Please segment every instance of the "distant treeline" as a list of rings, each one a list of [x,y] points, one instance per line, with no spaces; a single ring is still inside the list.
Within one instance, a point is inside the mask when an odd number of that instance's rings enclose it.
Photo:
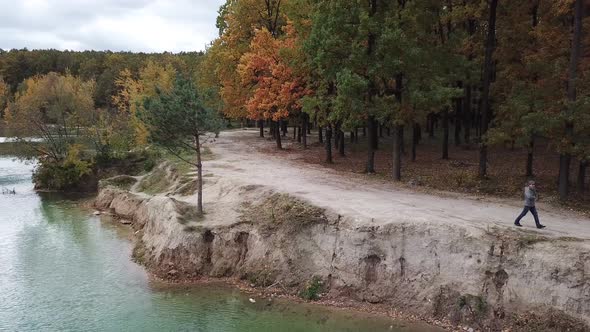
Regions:
[[[86,51],[80,52],[74,51],[14,49],[9,51],[0,49],[0,76],[14,93],[18,87],[25,79],[38,75],[42,75],[52,72],[63,74],[67,72],[84,80],[96,80],[96,87],[94,93],[94,100],[97,107],[112,107],[112,97],[116,92],[115,80],[124,69],[128,69],[136,76],[149,60],[165,64],[170,64],[179,72],[186,73],[191,76],[195,71],[202,56],[203,52],[169,53],[142,53],[99,51]]]

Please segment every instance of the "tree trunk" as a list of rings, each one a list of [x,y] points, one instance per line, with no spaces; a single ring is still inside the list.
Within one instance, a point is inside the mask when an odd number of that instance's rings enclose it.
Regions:
[[[282,124],[281,125],[283,137],[286,137],[288,132],[288,125],[287,121],[281,121]]]
[[[462,127],[461,123],[463,119],[463,102],[461,98],[457,98],[456,103],[454,131],[454,140],[455,146],[459,147],[461,144],[461,133]],[[458,87],[462,87],[462,83],[461,85]]]
[[[585,183],[586,171],[588,163],[587,161],[583,160],[584,161],[580,161],[579,167],[578,178],[578,190],[581,194],[585,192]]]
[[[569,191],[569,178],[571,159],[570,155],[565,153],[560,154],[559,180],[558,187],[560,198],[561,200],[565,200],[567,198]]]
[[[401,141],[401,150],[403,155],[406,155],[405,141],[405,137],[404,130],[406,128],[402,125],[400,129],[401,131],[400,137]]]
[[[394,126],[393,157],[393,169],[392,176],[394,181],[401,181],[401,169],[402,151],[401,146],[402,148],[402,137],[403,133],[402,130],[402,126],[397,124]]]
[[[367,127],[363,127],[363,137],[366,137],[367,135]]]
[[[389,126],[385,129],[387,129],[387,136],[390,137],[391,135],[391,129]]]
[[[352,145],[355,141],[355,131],[353,130],[354,131],[350,131],[350,142]]]
[[[303,127],[299,126],[297,128],[297,142],[300,143],[302,142],[302,128]]]
[[[534,152],[534,137],[532,137],[528,147],[527,155],[526,170],[526,177],[530,177],[529,178],[534,176],[533,168]]]
[[[198,186],[197,191],[197,211],[199,215],[203,215],[203,207],[202,198],[203,188],[202,165],[201,153],[200,138],[198,134],[194,136],[196,149],[197,161],[196,165],[197,169]]]
[[[429,114],[427,118],[427,125],[429,136],[429,138],[433,139],[435,138],[434,127],[434,116],[433,114]]]
[[[302,138],[303,148],[306,149],[307,149],[307,143],[308,127],[308,123],[306,114],[303,115],[302,127],[303,125],[302,132]]]
[[[417,124],[417,131],[418,129],[417,138],[417,143],[419,144],[422,140],[422,129],[420,124]]]
[[[582,23],[584,12],[584,0],[576,0],[574,7],[574,28],[571,51],[567,89],[568,102],[571,104],[575,102],[577,98],[577,94],[576,85],[577,81],[579,60],[581,51]],[[571,160],[571,153],[569,149],[572,145],[574,129],[574,123],[570,120],[566,120],[565,129],[565,139],[569,147],[565,151],[561,152],[560,159],[559,182],[559,190],[560,200],[566,200],[569,190],[569,167]],[[566,114],[570,115],[571,111],[569,105]]]
[[[307,135],[311,135],[312,124],[310,123],[309,119],[309,115],[307,114],[306,113],[304,119],[305,117],[306,125],[305,123]]]
[[[326,163],[333,163],[332,150],[332,127],[333,126],[330,125],[326,126],[326,137],[325,141],[326,159]]]
[[[298,133],[297,129],[297,126],[293,126],[293,139],[294,141],[297,137],[297,131]]]
[[[339,125],[335,125],[334,131],[333,136],[334,134],[334,146],[337,150],[339,148],[340,138],[340,127]]]
[[[355,144],[359,142],[359,134],[358,127],[356,127],[355,130],[355,138],[354,142]]]
[[[471,85],[466,85],[465,90],[465,98],[463,99],[464,107],[463,111],[464,131],[464,140],[465,144],[469,144],[470,142],[470,133],[471,135],[470,129],[471,123],[470,119],[471,115],[471,104],[472,100],[471,93]]]
[[[378,122],[374,118],[372,115],[371,117],[373,120],[373,130],[371,135],[371,131],[369,131],[369,135],[373,142],[373,147],[374,151],[378,150],[379,148],[379,142],[378,127],[380,126]]]
[[[274,124],[274,135],[276,140],[277,148],[277,149],[281,150],[282,148],[282,144],[280,130],[280,122],[273,122]]]
[[[482,129],[481,136],[485,135],[487,132],[489,120],[491,117],[490,92],[491,78],[493,67],[493,54],[495,50],[496,28],[496,17],[498,0],[490,0],[490,11],[488,23],[488,29],[485,47],[485,53],[483,79],[482,108],[482,116],[481,125]],[[488,155],[487,144],[483,139],[480,143],[479,160],[479,177],[484,179],[487,175],[487,165]]]
[[[342,157],[346,156],[345,155],[345,136],[344,131],[340,130],[340,137],[339,154]]]
[[[476,103],[477,101],[477,105],[476,110],[474,116],[474,126],[476,138],[477,143],[478,142],[480,141],[482,136],[481,133],[481,121],[482,103],[481,98],[477,98]]]
[[[264,138],[264,122],[263,120],[259,120],[258,122],[260,130],[260,137],[263,138]]]
[[[442,147],[442,159],[444,160],[448,160],[449,158],[449,111],[448,107],[445,107],[442,113],[443,138]]]
[[[324,142],[323,137],[323,127],[319,126],[318,129],[318,139],[319,143],[323,143]]]
[[[380,123],[378,126],[379,130],[379,138],[383,138],[384,137],[383,134],[383,127]]]
[[[420,125],[416,123],[413,126],[412,144],[411,155],[411,161],[414,162],[416,161],[416,154],[417,146],[419,142],[419,137]]]
[[[366,172],[370,174],[375,173],[375,166],[374,162],[375,152],[375,139],[377,135],[376,128],[375,129],[376,122],[373,116],[369,116],[367,120],[368,138],[367,142],[368,149],[366,169]]]

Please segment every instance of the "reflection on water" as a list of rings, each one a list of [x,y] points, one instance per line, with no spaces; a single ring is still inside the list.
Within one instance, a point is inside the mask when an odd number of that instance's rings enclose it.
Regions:
[[[9,158],[0,158],[0,186],[15,188],[17,195],[0,195],[0,331],[393,331],[435,331],[424,326],[406,327],[387,319],[359,317],[352,314],[309,305],[296,305],[283,302],[270,304],[262,300],[252,305],[246,296],[235,290],[222,287],[156,287],[150,283],[144,270],[130,260],[131,244],[125,239],[127,230],[117,225],[102,222],[80,206],[80,200],[66,199],[58,195],[40,195],[34,192],[30,179],[33,165],[22,164]]]

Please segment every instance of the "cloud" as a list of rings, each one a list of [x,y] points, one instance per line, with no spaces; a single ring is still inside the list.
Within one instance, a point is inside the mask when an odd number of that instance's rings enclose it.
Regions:
[[[48,48],[78,50],[100,50],[156,52],[169,51],[174,52],[204,50],[206,45],[217,36],[215,24],[218,8],[225,0],[19,0],[0,0],[0,48],[5,49],[17,48],[42,49]]]

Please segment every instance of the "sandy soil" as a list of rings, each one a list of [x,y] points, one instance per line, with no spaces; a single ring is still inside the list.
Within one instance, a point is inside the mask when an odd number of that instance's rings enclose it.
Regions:
[[[205,162],[204,169],[205,176],[224,179],[231,183],[237,183],[247,185],[262,185],[282,193],[287,193],[339,214],[354,218],[366,225],[367,221],[377,223],[403,222],[446,223],[488,229],[495,226],[516,229],[512,224],[522,208],[522,201],[489,199],[451,193],[426,194],[368,176],[334,171],[321,166],[302,163],[288,153],[268,154],[262,153],[261,149],[272,147],[274,143],[258,137],[258,132],[254,130],[247,131],[237,130],[222,133],[219,139],[210,146],[215,156],[214,160]],[[524,227],[518,231],[535,233],[550,237],[572,237],[590,240],[590,220],[579,214],[544,204],[539,201],[538,206],[541,222],[548,227],[541,231],[536,230],[530,213],[522,222]],[[205,197],[205,201],[215,201],[215,197]]]

